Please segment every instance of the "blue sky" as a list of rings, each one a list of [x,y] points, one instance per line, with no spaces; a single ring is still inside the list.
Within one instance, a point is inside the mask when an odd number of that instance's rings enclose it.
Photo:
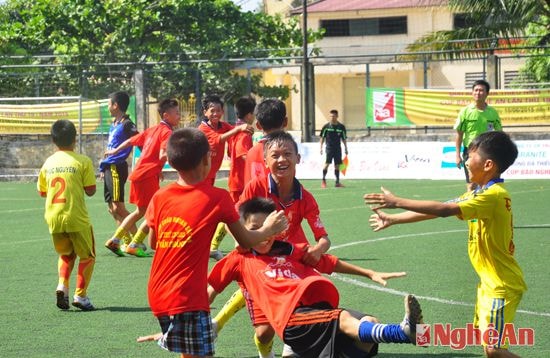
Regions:
[[[235,4],[240,5],[244,12],[245,11],[253,11],[257,9],[262,2],[262,0],[232,0]]]

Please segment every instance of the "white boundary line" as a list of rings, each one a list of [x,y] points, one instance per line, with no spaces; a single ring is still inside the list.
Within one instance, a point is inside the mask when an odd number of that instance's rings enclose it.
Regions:
[[[330,277],[346,283],[361,287],[366,288],[399,296],[404,296],[410,292],[401,291],[381,286],[368,283],[336,273],[332,273]],[[461,230],[450,230],[444,231],[413,234],[398,235],[369,240],[354,242],[331,247],[330,251],[345,247],[375,242],[399,239],[414,236],[425,236],[437,234],[443,234],[467,231],[463,229]],[[424,296],[414,295],[420,299],[436,302],[444,304],[459,306],[474,307],[474,304],[429,296]],[[518,310],[515,312],[531,315],[542,317],[550,317],[550,313],[546,312],[539,312],[524,310]]]

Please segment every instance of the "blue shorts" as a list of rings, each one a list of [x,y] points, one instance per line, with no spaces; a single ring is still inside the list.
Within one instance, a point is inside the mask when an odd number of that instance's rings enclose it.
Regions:
[[[169,351],[184,354],[202,356],[214,356],[214,336],[211,321],[210,313],[205,311],[193,311],[169,316],[161,316],[157,317],[162,330],[163,336],[159,339],[158,343],[160,347]]]

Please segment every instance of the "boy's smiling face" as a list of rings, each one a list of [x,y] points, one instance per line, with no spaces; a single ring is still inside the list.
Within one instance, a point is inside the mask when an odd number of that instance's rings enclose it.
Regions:
[[[223,117],[224,112],[222,106],[218,103],[211,103],[208,107],[204,112],[205,117],[207,118],[211,125],[217,125],[222,117]]]
[[[293,143],[285,142],[274,143],[266,150],[266,164],[274,179],[293,179],[296,171],[296,164],[298,164],[300,160],[300,156],[295,149]]]

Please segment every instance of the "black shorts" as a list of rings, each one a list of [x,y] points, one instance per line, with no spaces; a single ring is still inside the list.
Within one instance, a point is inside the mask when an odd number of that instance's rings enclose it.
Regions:
[[[125,162],[121,162],[123,163],[112,164],[107,167],[104,172],[104,194],[105,202],[124,202],[124,189],[128,176],[128,164]]]
[[[334,161],[334,165],[338,165],[342,164],[342,153],[340,148],[336,149],[328,149],[327,147],[326,154],[326,158],[325,163],[328,164],[332,163]]]
[[[339,331],[339,316],[343,309],[338,308],[334,309],[327,302],[323,302],[310,306],[298,307],[292,315],[284,331],[284,343],[290,346],[295,354],[299,357],[309,358],[356,357],[372,357],[376,355],[378,351],[378,345],[375,345],[370,352],[366,352],[358,348],[352,338]],[[365,315],[355,311],[347,311],[355,317],[359,319]]]

